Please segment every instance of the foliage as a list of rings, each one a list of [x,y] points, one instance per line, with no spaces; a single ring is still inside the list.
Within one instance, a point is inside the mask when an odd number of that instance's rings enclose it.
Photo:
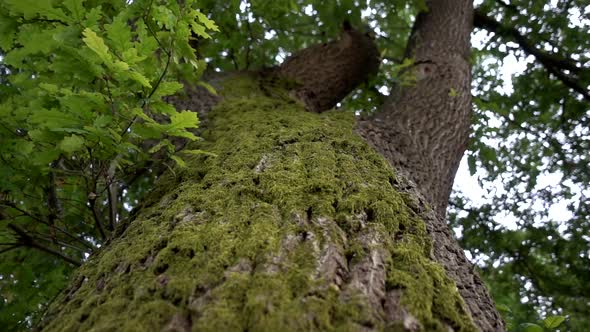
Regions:
[[[77,265],[106,239],[126,213],[123,204],[133,203],[149,183],[149,164],[156,152],[182,164],[172,140],[180,138],[193,140],[197,138],[191,130],[199,125],[196,113],[187,110],[179,112],[161,99],[184,88],[179,79],[195,83],[205,68],[205,61],[197,59],[188,41],[195,38],[210,38],[209,32],[218,30],[215,24],[194,7],[195,2],[139,1],[134,2],[78,0],[56,1],[24,1],[8,0],[0,3],[0,47],[2,58],[0,147],[0,252],[4,252],[0,265],[0,320],[4,329],[30,326],[37,315],[63,285],[72,265]],[[148,139],[159,141],[158,145],[146,144]],[[36,250],[13,250],[24,247]]]
[[[479,13],[498,20],[499,26],[490,34],[492,23],[478,25],[484,29],[478,35],[486,35],[483,45],[475,50],[476,64],[474,73],[475,107],[476,116],[468,158],[471,174],[477,174],[488,194],[484,203],[473,201],[463,195],[456,195],[453,225],[462,229],[462,247],[470,251],[477,261],[496,301],[512,310],[507,319],[514,329],[527,322],[536,322],[546,315],[558,314],[568,316],[560,330],[583,331],[590,325],[590,292],[589,221],[590,170],[588,161],[590,157],[590,100],[587,96],[590,76],[588,51],[590,47],[589,30],[590,9],[584,1],[495,1],[485,1],[478,9]],[[502,62],[510,62],[511,56],[525,63],[522,69],[511,77],[511,85],[503,80],[500,69]]]

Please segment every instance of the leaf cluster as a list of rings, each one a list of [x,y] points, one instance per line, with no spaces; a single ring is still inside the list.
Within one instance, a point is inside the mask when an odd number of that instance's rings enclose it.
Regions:
[[[0,325],[8,329],[30,326],[37,314],[63,283],[71,265],[78,265],[106,240],[147,188],[154,175],[151,170],[156,152],[160,163],[184,162],[177,154],[179,148],[175,142],[179,140],[196,140],[197,114],[188,110],[178,110],[164,100],[183,89],[183,82],[198,82],[206,63],[196,57],[191,41],[198,38],[211,38],[209,33],[219,30],[214,22],[196,8],[196,1],[171,2],[165,1],[96,1],[92,0],[36,1],[7,0],[0,2],[0,143],[0,254]]]
[[[476,25],[484,30],[475,31],[481,36],[486,32],[484,45],[474,51],[475,118],[468,160],[470,172],[478,175],[481,184],[488,192],[486,201],[480,204],[458,194],[454,197],[453,225],[462,229],[462,244],[477,260],[497,302],[509,308],[508,320],[515,329],[526,322],[535,322],[548,315],[566,315],[568,319],[559,329],[583,332],[590,324],[588,302],[590,298],[590,259],[588,255],[590,172],[588,165],[590,146],[590,100],[587,95],[590,78],[588,51],[590,47],[589,14],[583,1],[562,1],[558,2],[519,0],[515,1],[493,0],[483,2],[476,12]],[[519,60],[523,67],[505,81],[501,69],[510,59]]]

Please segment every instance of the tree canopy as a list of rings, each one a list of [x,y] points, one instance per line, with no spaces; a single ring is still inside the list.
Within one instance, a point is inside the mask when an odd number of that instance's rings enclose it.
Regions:
[[[305,0],[157,1],[101,1],[89,0],[39,1],[5,0],[0,2],[0,219],[0,324],[11,330],[27,329],[34,324],[55,295],[65,285],[72,270],[109,239],[149,189],[155,175],[154,158],[170,169],[183,166],[183,155],[208,152],[187,150],[177,143],[179,139],[198,140],[198,117],[190,110],[178,112],[165,99],[190,83],[213,89],[201,78],[206,69],[213,71],[251,70],[276,65],[297,50],[335,37],[344,21],[373,31],[382,57],[380,73],[339,105],[344,111],[373,113],[394,86],[412,84],[413,78],[403,70],[413,64],[404,52],[416,13],[427,9],[425,1],[309,1]],[[450,225],[459,231],[461,244],[472,256],[512,331],[558,327],[562,330],[581,331],[590,324],[590,259],[589,190],[590,111],[590,7],[585,1],[477,0],[474,21],[473,75],[474,119],[467,159],[471,175],[476,175],[487,194],[482,203],[455,191],[450,209]],[[525,65],[506,82],[501,75],[503,64],[514,58]]]

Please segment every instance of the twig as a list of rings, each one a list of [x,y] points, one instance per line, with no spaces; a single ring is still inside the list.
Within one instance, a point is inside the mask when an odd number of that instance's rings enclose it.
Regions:
[[[49,173],[49,182],[48,187],[45,191],[47,196],[47,202],[49,210],[48,219],[50,226],[50,232],[55,239],[55,231],[54,227],[56,223],[56,220],[61,219],[63,212],[63,210],[57,194],[55,175],[53,171],[53,167],[54,169],[56,164],[54,161],[51,166],[52,169]]]
[[[104,229],[103,224],[99,215],[96,207],[96,203],[97,195],[93,192],[92,191],[89,195],[89,200],[90,207],[96,227],[98,230],[102,239],[106,240],[107,237]]]
[[[23,229],[14,224],[9,224],[8,226],[12,231],[16,233],[18,238],[21,242],[21,245],[31,247],[50,254],[60,258],[66,261],[75,266],[80,266],[81,262],[74,259],[52,248],[44,246],[36,241]]]
[[[115,180],[116,164],[116,158],[112,160],[108,171],[107,178],[108,183],[106,184],[108,189],[107,194],[109,213],[109,230],[113,231],[115,227],[117,216],[118,196],[117,194],[118,190],[118,186]]]
[[[4,249],[2,249],[0,250],[0,254],[4,253],[17,248],[23,245],[16,243],[8,244],[10,243],[0,243],[0,245],[9,245],[9,247]]]

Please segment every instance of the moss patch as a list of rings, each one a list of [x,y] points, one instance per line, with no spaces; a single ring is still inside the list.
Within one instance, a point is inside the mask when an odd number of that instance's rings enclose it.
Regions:
[[[195,330],[227,331],[234,330],[358,330],[360,326],[386,330],[382,314],[371,308],[361,293],[344,296],[330,281],[316,277],[319,250],[329,243],[347,253],[351,264],[367,255],[367,248],[359,243],[359,235],[369,230],[385,240],[380,245],[388,252],[386,290],[402,290],[401,304],[429,331],[444,330],[446,325],[462,331],[475,330],[455,287],[439,265],[430,260],[431,243],[424,225],[405,204],[403,198],[392,186],[395,176],[386,162],[353,133],[353,116],[342,112],[307,113],[279,87],[261,87],[257,79],[247,74],[230,79],[223,90],[224,99],[210,115],[208,128],[198,148],[216,154],[193,156],[187,169],[177,169],[162,176],[138,217],[119,238],[91,258],[78,272],[79,285],[72,285],[52,307],[47,330],[159,330],[178,316],[185,317]]]

